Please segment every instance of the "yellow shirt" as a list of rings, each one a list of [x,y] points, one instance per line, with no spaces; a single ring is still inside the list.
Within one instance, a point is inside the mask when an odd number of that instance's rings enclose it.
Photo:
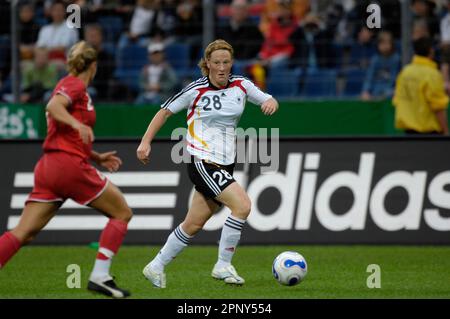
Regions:
[[[393,103],[396,108],[395,117],[395,127],[401,129],[410,129],[419,132],[430,132],[434,131],[441,132],[442,130],[435,114],[436,111],[443,110],[448,108],[449,98],[444,89],[444,81],[442,76],[438,69],[437,64],[428,58],[415,55],[411,64],[406,65],[397,78],[394,98]]]

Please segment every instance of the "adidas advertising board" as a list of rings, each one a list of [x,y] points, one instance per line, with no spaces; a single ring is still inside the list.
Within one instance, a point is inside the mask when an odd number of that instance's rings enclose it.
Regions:
[[[450,139],[439,138],[332,138],[280,139],[277,171],[261,174],[261,168],[268,164],[254,163],[246,167],[241,163],[236,164],[235,179],[245,186],[253,204],[252,211],[241,240],[242,244],[311,244],[318,243],[341,244],[384,244],[450,244]],[[162,244],[167,236],[184,218],[193,189],[187,174],[186,164],[176,164],[171,159],[171,151],[177,141],[163,140],[153,142],[150,163],[144,167],[135,157],[138,140],[98,141],[94,143],[98,151],[117,150],[124,163],[119,172],[105,175],[121,189],[134,214],[125,243],[136,244]],[[25,201],[33,185],[33,168],[42,153],[40,141],[1,141],[2,167],[0,186],[0,232],[16,226]],[[98,240],[99,234],[107,219],[93,210],[68,200],[56,216],[37,237],[36,243],[55,244],[80,244]],[[230,211],[223,208],[209,220],[203,231],[194,238],[193,243],[216,244],[219,239],[221,228]]]

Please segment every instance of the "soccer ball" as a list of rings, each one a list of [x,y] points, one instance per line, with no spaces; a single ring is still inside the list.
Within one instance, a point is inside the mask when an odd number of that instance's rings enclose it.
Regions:
[[[292,251],[285,251],[278,255],[273,262],[272,271],[275,278],[280,284],[289,286],[293,286],[298,284],[303,281],[307,273],[307,264],[305,258],[300,254],[296,252]]]

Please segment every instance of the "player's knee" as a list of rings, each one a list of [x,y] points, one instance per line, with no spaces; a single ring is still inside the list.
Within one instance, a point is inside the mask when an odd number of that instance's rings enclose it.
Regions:
[[[233,213],[238,217],[242,219],[247,219],[248,215],[249,216],[251,209],[251,201],[248,197],[242,201],[239,206],[235,209]]]
[[[124,209],[123,209],[117,218],[127,223],[131,220],[133,215],[132,210],[128,207]]]

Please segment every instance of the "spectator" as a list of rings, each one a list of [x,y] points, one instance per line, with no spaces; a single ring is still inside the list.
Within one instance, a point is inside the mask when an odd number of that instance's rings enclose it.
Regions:
[[[151,42],[150,40],[155,37],[163,39],[167,36],[173,33],[174,24],[175,17],[170,17],[170,10],[165,10],[162,4],[162,0],[138,0],[137,4],[132,16],[128,32],[123,34],[120,38],[118,46],[122,48],[136,41],[139,45],[146,46]]]
[[[445,88],[448,94],[450,94],[450,43],[444,43],[442,47],[441,64],[441,72],[444,79],[444,82]]]
[[[135,0],[93,0],[89,5],[89,10],[93,20],[94,21],[103,16],[117,16],[121,18],[125,21],[129,21],[133,12],[135,8]]]
[[[425,19],[417,19],[413,22],[412,33],[412,39],[413,41],[424,37],[430,37],[430,33],[428,25]]]
[[[436,5],[434,1],[430,0],[413,0],[412,3],[413,21],[420,20],[425,20],[429,30],[431,38],[434,39],[439,35],[439,21],[438,17],[434,14],[434,10]]]
[[[278,18],[278,12],[280,11],[280,7],[284,6],[288,6],[290,11],[297,22],[298,21],[302,20],[305,15],[310,11],[310,0],[264,0],[264,8],[260,20],[259,28],[265,37],[267,37],[269,32],[272,21]]]
[[[261,50],[259,54],[259,57],[265,67],[275,67],[286,64],[294,51],[294,47],[290,39],[291,35],[297,27],[297,20],[292,14],[289,1],[280,3],[278,12],[276,18],[273,19],[270,24]]]
[[[52,23],[47,25],[43,26],[39,32],[38,39],[36,45],[38,47],[42,47],[48,49],[49,53],[49,60],[65,60],[65,53],[71,46],[77,42],[79,38],[77,29],[70,28],[66,25],[65,20],[66,9],[65,4],[61,1],[54,1],[51,6],[51,13]]]
[[[399,38],[401,34],[401,25],[400,21],[401,15],[401,6],[399,0],[356,0],[352,9],[348,12],[347,17],[348,28],[353,37],[355,38],[360,30],[362,23],[366,23],[367,19],[373,12],[366,10],[370,4],[378,4],[381,9],[381,28],[385,31],[391,32],[394,36],[394,38]]]
[[[447,8],[447,13],[442,19],[440,24],[441,32],[441,44],[442,48],[441,63],[441,72],[444,78],[446,90],[449,95],[450,93],[450,0],[446,0]]]
[[[0,20],[0,93],[4,93],[10,89],[9,86],[11,85],[6,83],[10,73],[11,67],[11,30],[10,7],[10,3],[7,1],[0,1],[0,12],[5,13]]]
[[[443,43],[447,43],[450,44],[450,0],[446,0],[447,10],[447,12],[440,22],[440,32],[441,40]]]
[[[33,59],[33,54],[34,46],[37,40],[39,29],[40,28],[38,24],[34,22],[34,8],[31,3],[26,2],[20,5],[19,11],[20,31],[20,54],[22,60]]]
[[[85,27],[84,36],[85,41],[93,47],[97,52],[97,72],[95,77],[91,84],[91,85],[95,90],[95,92],[89,92],[95,95],[98,100],[104,100],[109,98],[110,94],[109,90],[110,84],[115,68],[115,64],[113,56],[104,49],[103,44],[103,35],[101,26],[97,24],[90,24]]]
[[[344,43],[348,39],[348,35],[346,23],[344,6],[339,3],[334,2],[326,8],[326,19],[325,17],[326,30],[330,39],[337,43]]]
[[[52,89],[56,84],[58,80],[58,72],[56,66],[49,63],[47,50],[43,48],[36,48],[34,51],[34,62],[25,66],[22,75],[22,90],[20,98],[20,103],[42,103],[50,97]]]
[[[177,17],[175,32],[176,40],[188,44],[191,49],[190,59],[192,65],[196,64],[202,48],[203,22],[203,9],[199,0],[180,0],[176,8],[176,19]]]
[[[396,128],[405,130],[406,134],[441,134],[448,135],[448,130],[447,109],[449,101],[449,97],[445,92],[442,74],[438,70],[437,64],[433,60],[434,55],[433,42],[431,38],[421,38],[414,41],[413,44],[415,54],[413,58],[412,63],[405,66],[398,76],[393,100],[393,104],[396,108],[395,117],[395,124]]]
[[[399,71],[400,63],[400,55],[395,51],[395,47],[393,35],[390,32],[384,31],[379,33],[378,38],[378,53],[372,57],[368,70],[366,72],[366,77],[363,86],[363,91],[361,97],[364,100],[369,100],[374,97],[379,98],[383,98],[392,97],[395,84],[396,77]]]
[[[177,86],[177,77],[175,72],[165,59],[164,54],[164,45],[161,43],[152,43],[148,46],[149,58],[149,64],[144,67],[141,76],[141,87],[142,91],[134,103],[138,105],[147,104],[160,104],[174,94]]]
[[[372,29],[367,28],[367,25],[362,25],[357,35],[357,40],[351,45],[349,55],[350,60],[348,64],[351,67],[366,69],[367,68],[372,57],[376,52],[376,46],[373,40],[376,34]]]
[[[223,39],[232,45],[235,50],[234,60],[250,60],[256,58],[259,51],[260,51],[263,40],[263,37],[258,28],[248,17],[248,5],[247,0],[234,0],[231,4],[231,16],[228,25],[218,29],[217,37]]]
[[[291,65],[294,67],[299,67],[305,70],[308,69],[312,70],[320,68],[326,68],[334,66],[335,62],[332,55],[332,50],[330,46],[332,39],[329,38],[327,33],[324,29],[323,23],[317,15],[313,14],[308,14],[304,19],[299,27],[294,31],[290,37],[290,40],[293,44],[295,49],[291,57]]]

